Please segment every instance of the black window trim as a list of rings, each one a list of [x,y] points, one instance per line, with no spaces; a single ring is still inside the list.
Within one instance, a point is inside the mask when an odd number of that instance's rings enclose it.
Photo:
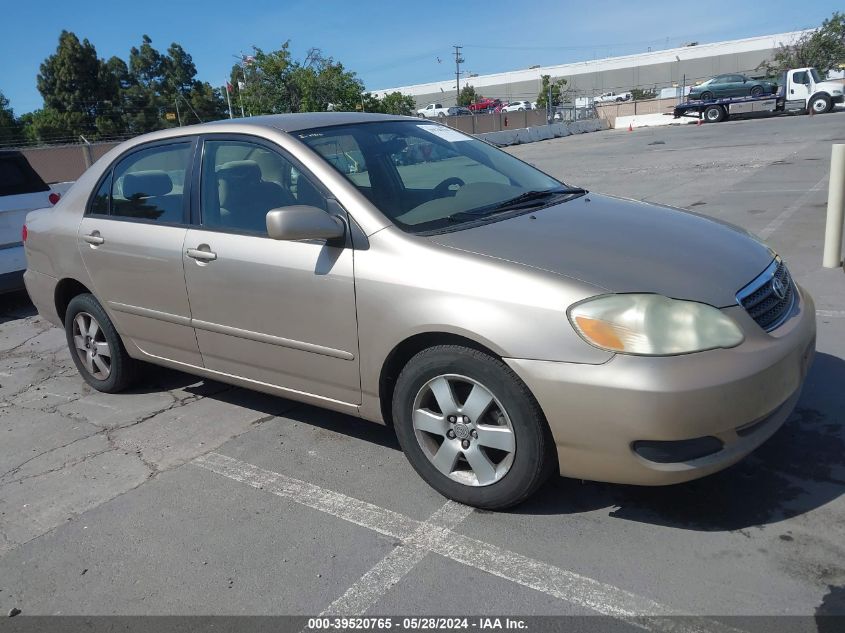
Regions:
[[[211,141],[229,141],[254,144],[279,154],[283,159],[288,161],[299,173],[300,177],[304,176],[327,201],[327,213],[338,217],[349,227],[349,216],[326,186],[319,179],[288,151],[272,141],[260,136],[242,133],[207,133],[199,135],[193,168],[190,207],[190,224],[192,228],[211,233],[230,234],[267,239],[272,239],[266,233],[241,229],[222,227],[207,227],[202,222],[202,173],[206,142]]]
[[[159,140],[134,146],[122,153],[114,159],[98,180],[90,195],[85,208],[84,217],[134,223],[183,228],[190,227],[190,200],[192,192],[193,172],[198,144],[198,135],[186,135]],[[112,180],[115,167],[124,160],[139,152],[154,148],[181,144],[190,144],[183,185],[182,216],[182,222],[162,222],[151,219],[112,215],[112,191],[113,181],[109,184],[108,214],[93,213],[91,209],[97,193],[106,179]]]

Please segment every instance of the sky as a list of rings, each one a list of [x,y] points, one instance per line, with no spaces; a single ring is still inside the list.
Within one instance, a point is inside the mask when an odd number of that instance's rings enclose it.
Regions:
[[[161,52],[175,41],[194,57],[199,79],[223,86],[236,55],[250,52],[253,46],[272,51],[289,39],[294,57],[302,59],[309,48],[317,47],[357,73],[368,90],[372,90],[447,79],[455,75],[453,45],[463,45],[464,71],[481,74],[526,68],[535,64],[550,65],[674,47],[690,41],[708,42],[770,34],[815,27],[841,7],[841,0],[763,0],[745,3],[731,0],[685,3],[644,0],[582,2],[538,0],[522,3],[511,0],[384,2],[368,0],[311,0],[187,1],[147,0],[95,2],[60,0],[0,0],[0,87],[18,116],[43,106],[35,83],[41,62],[55,51],[62,28],[92,41],[100,57],[118,56],[127,59],[131,47],[139,45],[144,33]]]

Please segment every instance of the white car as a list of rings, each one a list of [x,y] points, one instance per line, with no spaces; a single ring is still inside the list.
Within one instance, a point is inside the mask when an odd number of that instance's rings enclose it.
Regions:
[[[502,109],[505,112],[510,112],[532,110],[532,103],[529,101],[515,101],[510,103]]]
[[[52,186],[48,186],[19,151],[0,151],[0,293],[18,290],[24,288],[23,275],[26,265],[22,233],[26,216],[31,210],[53,206],[72,183],[61,183]]]
[[[602,94],[595,98],[595,103],[617,102],[621,102],[628,101],[632,99],[632,93],[630,92],[617,93],[613,92],[608,92]]]

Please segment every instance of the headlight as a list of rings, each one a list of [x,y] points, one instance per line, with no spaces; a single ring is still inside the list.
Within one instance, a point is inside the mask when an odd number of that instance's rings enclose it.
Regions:
[[[610,351],[627,354],[656,356],[682,354],[717,348],[729,348],[740,344],[745,338],[736,323],[717,308],[701,303],[671,299],[660,295],[650,294],[617,294],[601,296],[578,303],[569,308],[568,315],[571,324],[583,339],[594,346]]]

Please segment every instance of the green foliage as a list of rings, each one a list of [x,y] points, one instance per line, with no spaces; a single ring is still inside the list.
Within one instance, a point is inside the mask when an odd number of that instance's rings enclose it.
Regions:
[[[7,146],[19,144],[25,139],[23,127],[16,118],[13,111],[9,105],[9,101],[1,91],[0,94],[0,145],[5,145]]]
[[[257,47],[253,47],[253,54],[244,60],[243,64],[233,66],[230,82],[234,88],[232,104],[240,107],[242,101],[246,115],[336,110],[345,111],[360,109],[364,86],[354,72],[348,71],[343,64],[323,55],[319,49],[310,49],[305,61],[293,60],[289,48],[289,42],[284,42],[279,50],[267,52]]]
[[[551,85],[551,105],[556,106],[561,105],[568,93],[565,89],[568,83],[567,80],[562,78],[552,81],[550,75],[541,75],[542,84],[536,100],[538,109],[546,109],[548,104],[549,90]]]
[[[771,74],[777,74],[791,68],[814,67],[823,75],[845,63],[845,14],[837,11],[832,14],[831,18],[825,20],[819,28],[800,37],[794,44],[781,46],[770,61],[764,63],[764,68]]]
[[[654,99],[657,97],[657,93],[656,89],[647,89],[633,88],[631,91],[632,96],[632,100],[643,100]]]
[[[477,92],[473,86],[469,85],[465,85],[460,91],[458,98],[458,105],[466,107],[478,100],[483,98],[481,94]]]
[[[387,94],[381,98],[375,96],[369,93],[363,94],[364,108],[368,112],[410,116],[414,114],[416,109],[416,103],[413,97],[409,95],[405,95],[397,91]]]

